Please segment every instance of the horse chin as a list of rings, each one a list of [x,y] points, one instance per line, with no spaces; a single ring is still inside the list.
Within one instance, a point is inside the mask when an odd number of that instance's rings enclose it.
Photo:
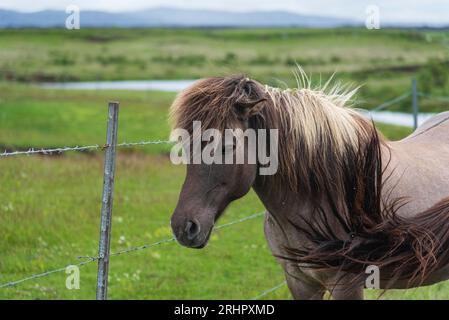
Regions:
[[[206,246],[208,242],[207,241],[202,244],[195,246],[189,246],[189,248],[194,249],[201,249],[205,247],[206,247]]]

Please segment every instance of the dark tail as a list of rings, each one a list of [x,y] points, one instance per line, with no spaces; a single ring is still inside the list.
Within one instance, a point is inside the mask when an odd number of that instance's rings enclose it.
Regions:
[[[355,152],[348,150],[348,157],[341,189],[335,188],[335,183],[326,189],[326,197],[332,209],[332,216],[339,226],[329,223],[329,212],[322,209],[318,202],[315,207],[315,213],[312,220],[303,219],[302,223],[294,226],[309,238],[311,245],[298,248],[285,248],[288,255],[283,258],[310,268],[332,270],[363,275],[368,265],[375,265],[379,267],[382,279],[388,279],[387,287],[392,285],[396,280],[406,280],[410,284],[421,284],[431,273],[449,262],[449,197],[442,200],[429,209],[411,218],[400,217],[396,213],[399,208],[405,204],[404,199],[395,199],[391,201],[382,201],[382,164],[380,148],[381,142],[375,129],[372,136],[362,149]],[[343,191],[344,206],[340,205],[342,197],[334,196],[337,191]]]

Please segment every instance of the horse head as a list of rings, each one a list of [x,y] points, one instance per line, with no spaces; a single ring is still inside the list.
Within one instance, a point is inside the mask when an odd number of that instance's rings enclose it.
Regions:
[[[254,143],[247,139],[240,139],[238,134],[231,137],[225,133],[226,129],[241,133],[250,127],[262,110],[266,101],[263,86],[258,83],[243,76],[233,76],[224,78],[211,78],[200,80],[179,94],[171,108],[171,118],[174,128],[179,129],[188,134],[189,140],[183,142],[184,150],[192,151],[186,156],[187,172],[177,205],[171,218],[171,226],[174,234],[179,243],[185,246],[193,248],[203,248],[207,243],[215,223],[222,214],[229,203],[247,194],[256,178],[258,165],[255,161],[249,161],[254,154]],[[201,156],[200,161],[195,161],[195,152]],[[215,161],[206,161],[205,155],[212,157]],[[193,123],[200,123],[200,128],[194,129]],[[237,159],[243,159],[240,163]],[[212,135],[213,139],[209,140]]]

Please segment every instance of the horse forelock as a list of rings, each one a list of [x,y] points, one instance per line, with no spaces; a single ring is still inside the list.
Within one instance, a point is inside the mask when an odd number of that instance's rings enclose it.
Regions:
[[[224,129],[237,120],[237,114],[233,111],[236,103],[246,97],[249,93],[244,92],[242,88],[247,83],[251,84],[250,88],[256,85],[244,75],[232,75],[234,76],[207,78],[196,81],[193,85],[179,93],[172,105],[170,111],[170,120],[172,129],[181,128],[191,131],[193,121],[200,121],[203,129],[214,128],[220,130]]]

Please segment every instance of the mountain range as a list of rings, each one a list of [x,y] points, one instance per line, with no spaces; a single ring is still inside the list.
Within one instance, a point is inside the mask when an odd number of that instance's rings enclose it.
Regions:
[[[160,7],[138,11],[117,13],[96,11],[80,11],[80,27],[119,27],[123,28],[130,27],[296,27],[327,28],[362,25],[362,23],[354,20],[331,17],[306,15],[283,11],[262,11],[238,12],[203,10],[191,10]],[[48,10],[28,13],[6,10],[0,10],[0,28],[22,28],[26,27],[43,28],[57,27],[64,28],[66,19],[69,15],[64,11]]]

